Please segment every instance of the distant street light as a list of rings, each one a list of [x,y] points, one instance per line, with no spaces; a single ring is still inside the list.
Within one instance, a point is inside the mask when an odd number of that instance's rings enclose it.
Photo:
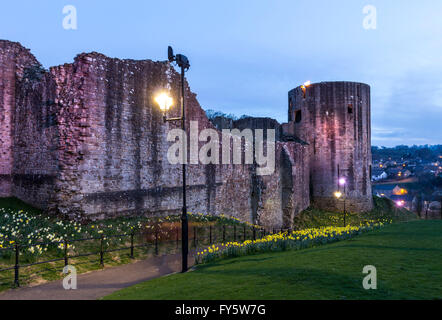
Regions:
[[[346,179],[344,178],[339,178],[338,182],[340,186],[343,186],[343,193],[340,191],[336,191],[334,194],[334,196],[339,200],[343,195],[343,213],[344,227],[346,227]]]
[[[185,73],[190,67],[189,59],[185,56],[180,54],[174,55],[173,50],[169,45],[168,50],[168,58],[169,62],[176,62],[181,69],[181,116],[176,118],[167,118],[166,113],[173,104],[173,99],[165,92],[160,93],[155,99],[163,113],[163,118],[164,122],[171,121],[181,121],[181,128],[185,133],[185,98],[184,77]],[[182,171],[183,175],[182,193],[183,197],[183,201],[181,221],[182,233],[182,272],[186,272],[188,269],[188,223],[186,197],[186,165],[187,159],[183,159]],[[187,144],[184,145],[184,150],[187,150]],[[183,152],[184,157],[188,152]],[[183,139],[184,144],[187,139]]]
[[[340,178],[339,181],[339,185],[344,186],[346,185],[346,179],[344,178]]]
[[[395,216],[399,216],[399,209],[400,209],[405,205],[405,201],[403,200],[398,200],[396,201],[395,202]]]

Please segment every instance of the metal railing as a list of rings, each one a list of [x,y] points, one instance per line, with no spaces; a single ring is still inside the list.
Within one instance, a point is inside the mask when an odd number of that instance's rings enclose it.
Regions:
[[[77,258],[87,257],[97,255],[99,263],[103,268],[106,254],[110,253],[128,250],[130,259],[134,259],[134,250],[145,247],[152,247],[155,255],[159,255],[161,245],[168,244],[178,249],[181,242],[181,227],[167,228],[166,232],[160,227],[155,227],[153,231],[147,232],[146,230],[135,232],[113,235],[107,235],[101,234],[100,237],[94,237],[78,239],[65,239],[61,241],[45,242],[38,242],[30,244],[21,243],[18,239],[12,247],[0,248],[0,255],[3,256],[5,251],[11,251],[14,262],[13,265],[6,267],[0,269],[0,273],[2,272],[14,270],[14,274],[13,287],[20,287],[20,269],[33,266],[63,261],[65,266],[69,265],[69,260]],[[285,231],[285,229],[274,229],[269,232],[265,229],[239,225],[210,225],[208,226],[192,226],[189,229],[189,246],[196,249],[201,246],[207,246],[219,243],[253,240],[264,237],[269,234]],[[63,256],[59,253],[57,258],[29,263],[21,263],[20,259],[22,252],[28,248],[39,246],[42,247],[59,246],[62,245],[63,252]],[[69,246],[74,244],[86,242],[87,241],[98,241],[98,247],[96,251],[88,252],[78,252],[75,254],[69,253]],[[124,244],[129,243],[129,245],[121,246],[112,249],[104,243],[113,238],[119,238],[121,243],[123,238],[128,239]],[[138,244],[135,240],[136,235],[140,240]]]

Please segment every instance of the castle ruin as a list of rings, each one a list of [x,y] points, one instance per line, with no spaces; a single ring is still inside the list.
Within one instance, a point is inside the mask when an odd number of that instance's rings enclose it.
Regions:
[[[175,101],[179,101],[180,76],[167,61],[157,62],[113,59],[96,52],[78,55],[73,62],[45,70],[32,54],[18,43],[0,40],[0,197],[13,196],[50,213],[59,213],[72,217],[97,219],[122,215],[178,214],[181,209],[181,166],[169,164],[165,155],[171,143],[166,140],[167,131],[175,126],[171,123],[163,124],[161,113],[155,105],[153,97],[158,90],[169,86]],[[209,121],[187,83],[185,92],[187,121],[198,121],[199,129],[229,127],[258,129],[274,128],[278,131],[275,149],[276,168],[273,174],[259,176],[255,164],[227,165],[214,165],[190,164],[188,170],[188,211],[232,215],[240,219],[272,227],[290,227],[294,216],[311,205],[340,211],[342,203],[333,198],[339,176],[347,177],[347,204],[349,209],[356,212],[370,210],[372,206],[370,175],[371,156],[370,149],[370,87],[364,84],[348,82],[322,82],[303,89],[297,88],[289,92],[289,123],[280,124],[271,119],[250,118],[216,126]],[[179,108],[174,108],[169,116],[178,116]]]

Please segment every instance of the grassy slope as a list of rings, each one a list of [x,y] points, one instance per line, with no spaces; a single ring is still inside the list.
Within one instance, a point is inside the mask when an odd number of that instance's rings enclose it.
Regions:
[[[117,292],[107,297],[107,299],[442,299],[442,221],[411,221],[411,222],[389,225],[382,229],[349,240],[310,249],[237,258],[201,266],[194,271],[186,274],[177,274],[149,281]],[[377,267],[378,277],[378,290],[365,291],[362,287],[362,270],[365,265],[373,265]]]
[[[372,220],[379,221],[385,220],[387,221],[400,222],[414,220],[418,217],[413,213],[405,209],[396,208],[392,201],[386,198],[373,197],[374,207],[372,211],[361,213],[347,213],[346,218],[346,224],[359,225],[359,223]],[[295,217],[294,223],[297,229],[301,229],[324,226],[343,226],[343,213],[329,212],[313,208],[309,208]]]

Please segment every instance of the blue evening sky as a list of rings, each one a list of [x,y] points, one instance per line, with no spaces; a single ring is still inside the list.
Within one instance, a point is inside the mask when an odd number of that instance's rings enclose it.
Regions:
[[[20,42],[31,50],[45,67],[71,62],[77,53],[97,51],[113,57],[140,59],[166,60],[167,45],[173,45],[177,52],[187,55],[192,63],[187,77],[203,108],[219,110],[237,115],[270,116],[282,122],[287,121],[287,92],[307,80],[314,82],[341,80],[364,82],[372,86],[372,144],[390,146],[400,144],[442,144],[442,0],[311,0],[307,1],[293,0],[183,0],[153,1],[147,0],[117,1],[83,0],[36,0],[3,1],[0,7],[0,38]],[[78,30],[64,30],[62,26],[63,15],[62,10],[65,5],[75,5],[78,15]],[[365,30],[362,25],[364,17],[363,8],[366,4],[377,7],[377,30]]]

